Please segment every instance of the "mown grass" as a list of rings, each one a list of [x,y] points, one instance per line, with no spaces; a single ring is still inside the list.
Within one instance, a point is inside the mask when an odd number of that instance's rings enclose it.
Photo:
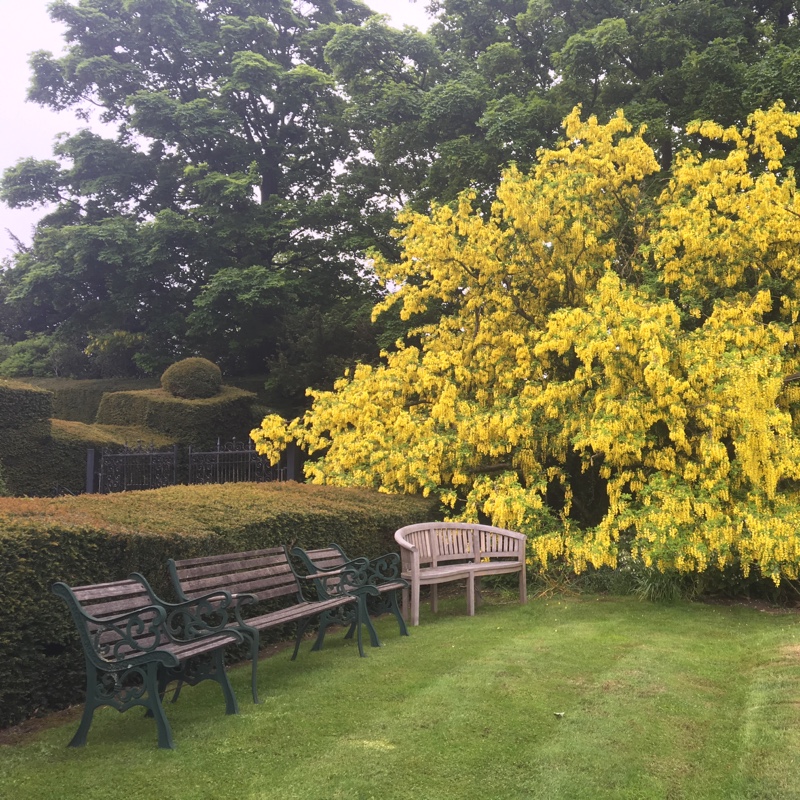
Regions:
[[[392,618],[382,618],[377,626],[385,646],[360,660],[353,645],[334,633],[319,654],[304,650],[294,664],[287,649],[261,662],[262,706],[249,702],[247,666],[231,670],[242,714],[226,717],[218,687],[212,684],[185,690],[179,702],[167,708],[177,746],[176,751],[158,751],[154,724],[135,710],[122,715],[107,709],[97,715],[84,750],[65,748],[77,725],[77,717],[0,747],[0,797],[16,798],[165,798],[303,798],[548,798],[725,798],[799,798],[800,786],[800,627],[795,613],[766,613],[749,608],[694,604],[654,605],[627,598],[587,596],[540,599],[521,607],[496,595],[471,619],[464,616],[462,599],[449,600],[436,618],[424,612],[421,626],[402,639]]]

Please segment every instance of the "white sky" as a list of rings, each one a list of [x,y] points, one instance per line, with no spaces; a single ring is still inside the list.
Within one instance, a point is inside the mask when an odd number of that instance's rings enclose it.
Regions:
[[[61,28],[50,20],[46,10],[50,0],[0,0],[0,172],[23,158],[32,157],[43,159],[52,157],[52,146],[56,135],[62,132],[72,133],[86,126],[69,111],[56,113],[25,100],[30,77],[28,58],[33,51],[44,50],[59,53],[62,47]],[[0,259],[7,256],[15,249],[7,229],[25,243],[30,243],[34,224],[44,211],[40,209],[10,209],[0,201]],[[427,0],[364,0],[377,13],[387,14],[395,26],[412,25],[425,29],[429,21],[424,9]]]

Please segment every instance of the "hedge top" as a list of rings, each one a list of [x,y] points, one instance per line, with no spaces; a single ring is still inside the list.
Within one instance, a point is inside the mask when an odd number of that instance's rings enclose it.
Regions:
[[[240,529],[262,524],[265,518],[313,513],[339,516],[373,514],[380,510],[388,514],[418,519],[423,507],[432,508],[432,501],[405,495],[383,495],[377,505],[375,490],[308,485],[287,482],[259,484],[248,483],[212,485],[176,486],[147,491],[127,492],[111,495],[86,495],[52,498],[0,498],[0,540],[6,533],[56,524],[60,528],[91,529],[111,532],[161,535],[173,533],[202,534],[229,531],[233,520]]]

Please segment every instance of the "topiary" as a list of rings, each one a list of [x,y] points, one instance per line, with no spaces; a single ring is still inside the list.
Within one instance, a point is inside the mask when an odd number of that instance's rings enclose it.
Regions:
[[[197,399],[213,397],[219,393],[222,385],[222,376],[220,368],[212,362],[203,358],[194,357],[184,359],[173,364],[165,370],[161,377],[161,385],[164,390],[174,396],[185,399]]]

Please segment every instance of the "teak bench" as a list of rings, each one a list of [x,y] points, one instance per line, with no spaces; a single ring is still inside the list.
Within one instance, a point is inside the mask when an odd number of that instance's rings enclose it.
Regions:
[[[361,623],[366,615],[363,595],[375,591],[367,588],[360,594],[333,592],[325,599],[308,600],[291,566],[285,546],[268,549],[168,561],[169,569],[175,589],[181,599],[186,600],[210,591],[224,591],[232,598],[233,618],[226,622],[227,627],[239,631],[250,644],[252,663],[251,678],[253,701],[258,704],[257,676],[258,656],[261,632],[292,622],[298,622],[296,641],[292,660],[296,658],[303,635],[312,618],[319,616],[319,631],[312,651],[322,648],[326,628],[332,624],[350,625],[349,636],[356,629],[360,656],[364,656]],[[279,609],[255,608],[253,615],[243,616],[243,609],[268,601],[291,601]]]
[[[508,530],[478,524],[433,522],[410,525],[397,530],[394,537],[401,549],[402,576],[409,584],[409,588],[403,590],[403,615],[409,620],[409,594],[410,598],[410,621],[413,626],[419,625],[420,586],[431,586],[431,606],[433,613],[438,610],[438,584],[464,579],[466,583],[467,609],[469,616],[475,615],[475,587],[482,576],[519,573],[519,586],[520,604],[527,602],[527,591],[525,561],[526,553],[526,535]]]
[[[368,613],[378,616],[386,612],[393,613],[398,622],[401,635],[408,635],[408,630],[399,608],[397,596],[400,591],[408,587],[407,581],[400,577],[400,557],[395,553],[388,553],[373,559],[361,558],[350,559],[339,545],[331,543],[327,548],[307,550],[295,546],[290,554],[300,560],[308,574],[308,578],[313,580],[319,596],[326,596],[332,590],[354,591],[364,585],[376,587],[377,595],[366,595]],[[378,638],[368,614],[365,619],[373,646],[379,646]]]
[[[226,703],[226,714],[238,713],[237,702],[224,667],[224,646],[242,641],[242,635],[233,630],[201,633],[209,624],[201,615],[204,610],[224,608],[231,600],[220,593],[178,604],[167,603],[157,598],[144,578],[135,573],[126,580],[70,588],[62,582],[54,583],[52,592],[66,601],[79,632],[85,658],[87,677],[87,696],[81,723],[69,746],[85,746],[94,711],[100,706],[108,705],[122,712],[138,705],[145,707],[156,720],[159,748],[174,748],[171,730],[162,706],[162,696],[168,684],[175,679],[193,685],[205,680],[214,680],[221,685]]]

